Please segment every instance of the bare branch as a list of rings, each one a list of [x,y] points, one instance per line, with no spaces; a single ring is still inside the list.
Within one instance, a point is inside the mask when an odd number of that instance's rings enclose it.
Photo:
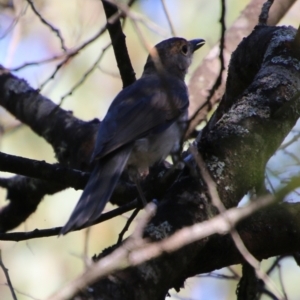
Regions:
[[[107,28],[107,24],[101,28],[94,36],[86,41],[81,45],[69,53],[65,59],[57,65],[53,73],[40,85],[40,89],[42,89],[50,80],[54,79],[55,76],[60,69],[72,58],[86,47],[93,43],[96,40],[105,32]],[[107,23],[113,24],[115,22],[120,18],[122,14],[121,12],[118,12],[113,15],[107,20]]]
[[[175,30],[171,20],[171,18],[166,5],[165,0],[161,0],[161,1],[165,15],[167,19],[171,32],[172,36],[176,36]]]
[[[226,210],[220,198],[218,193],[216,184],[208,172],[206,168],[203,160],[199,153],[197,152],[195,147],[191,145],[190,150],[194,157],[201,171],[202,176],[207,185],[210,196],[213,203],[218,209],[222,216],[224,216],[225,221],[228,222],[228,226],[231,228],[230,233],[232,237],[237,248],[244,258],[254,269],[258,277],[265,282],[265,283],[271,290],[279,299],[284,299],[282,294],[266,273],[261,270],[259,261],[252,255],[246,247],[240,236],[229,219],[226,218]]]
[[[77,89],[81,86],[94,71],[98,66],[98,65],[102,59],[106,51],[111,45],[111,43],[108,43],[102,50],[100,53],[100,54],[91,67],[85,72],[81,78],[70,90],[70,91],[65,94],[60,98],[60,103],[57,105],[60,106],[62,105],[65,98],[72,95],[75,91]]]
[[[28,232],[20,232],[4,233],[0,233],[0,240],[7,241],[20,241],[32,239],[45,237],[56,236],[61,232],[62,227],[53,227],[55,228],[43,229],[42,230],[36,229],[35,230]],[[128,203],[118,208],[102,214],[94,223],[93,225],[96,224],[101,223],[108,220],[121,215],[137,207],[139,201],[135,200],[133,201]],[[87,227],[81,227],[83,228],[79,228],[76,230],[80,230]],[[91,224],[88,225],[91,226]]]
[[[200,106],[198,108],[193,114],[193,115],[190,119],[188,125],[188,130],[187,130],[185,138],[187,139],[191,135],[195,128],[195,124],[197,124],[200,122],[196,120],[199,116],[200,111],[207,106],[208,111],[212,109],[212,105],[211,101],[213,97],[222,83],[223,73],[226,68],[225,65],[224,50],[225,52],[225,38],[226,26],[225,21],[226,9],[225,0],[221,0],[221,18],[220,16],[221,32],[219,50],[219,56],[220,66],[219,73],[216,78],[214,83],[208,93],[206,101]]]
[[[288,299],[287,294],[285,288],[284,281],[283,283],[282,271],[280,263],[278,263],[278,267],[279,279],[280,284],[284,298],[284,299]]]
[[[23,9],[19,11],[17,17],[16,15],[12,22],[8,27],[2,34],[0,37],[0,40],[4,39],[16,26],[20,20],[21,18],[26,12],[28,5],[26,5]]]
[[[140,209],[141,208],[136,208],[131,215],[127,221],[124,227],[120,233],[119,236],[117,243],[118,246],[123,240],[124,235],[128,229],[129,229],[130,225],[137,215],[139,213]]]
[[[56,34],[60,41],[62,50],[65,52],[67,51],[64,40],[59,30],[56,28],[42,17],[42,16],[37,10],[32,0],[26,0],[32,9],[33,11],[43,24],[44,24],[52,31]]]
[[[161,36],[165,37],[168,35],[166,31],[155,23],[146,19],[143,15],[137,13],[130,10],[128,6],[122,3],[118,2],[114,0],[104,0],[118,7],[127,17],[133,21],[143,24],[145,27]]]
[[[6,278],[8,286],[11,292],[12,296],[14,300],[17,300],[17,296],[16,295],[9,276],[8,270],[5,266],[2,259],[2,254],[0,249],[0,266],[2,269]]]

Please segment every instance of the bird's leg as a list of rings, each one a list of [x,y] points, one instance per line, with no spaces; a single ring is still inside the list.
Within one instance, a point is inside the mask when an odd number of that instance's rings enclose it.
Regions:
[[[141,180],[147,176],[149,172],[149,170],[141,173],[135,168],[131,167],[129,168],[128,169],[130,179],[134,182],[135,186],[136,185],[141,202],[141,206],[144,207],[147,205],[147,201],[143,192],[140,184]]]
[[[162,181],[164,181],[168,180],[169,177],[174,175],[177,176],[176,174],[180,174],[178,173],[183,170],[187,164],[186,163],[184,159],[182,157],[181,152],[179,149],[178,151],[171,153],[171,156],[173,164],[169,169],[164,175]]]
[[[185,163],[181,156],[181,151],[177,151],[179,152],[175,152],[171,154],[171,156],[173,164],[173,168],[177,169],[182,170],[184,169]]]
[[[141,203],[144,208],[147,204],[147,202],[141,187],[140,182],[140,178],[135,177],[135,182],[140,198],[142,202],[143,203]]]

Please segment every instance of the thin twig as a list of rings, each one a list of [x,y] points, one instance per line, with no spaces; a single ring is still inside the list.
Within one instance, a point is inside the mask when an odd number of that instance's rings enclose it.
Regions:
[[[280,285],[284,296],[286,300],[288,299],[284,284],[282,275],[282,271],[280,263],[278,263],[278,267],[279,279]]]
[[[40,298],[33,297],[33,296],[27,293],[23,292],[16,288],[14,288],[14,291],[19,294],[28,298],[32,300],[40,300]],[[7,285],[6,283],[5,285]]]
[[[238,279],[242,278],[241,277],[241,275],[234,270],[233,267],[229,266],[227,268],[233,275],[235,277]]]
[[[261,290],[261,294],[263,294],[267,295],[270,299],[274,300],[278,300],[278,298],[273,293],[266,289],[262,289],[264,290]]]
[[[61,231],[62,227],[52,227],[54,228],[44,229],[42,230],[36,229],[32,231],[28,232],[20,232],[4,233],[0,233],[0,240],[13,241],[17,241],[17,242],[30,239],[46,237],[53,236],[57,236]],[[118,208],[102,214],[92,225],[98,224],[118,216],[131,210],[136,208],[138,205],[138,201],[134,200]],[[84,227],[74,230],[77,231],[87,227]]]
[[[91,231],[91,227],[89,227],[85,230],[84,235],[84,242],[83,257],[84,265],[86,269],[89,265],[89,263],[87,262],[91,261],[87,259],[88,257],[88,253],[89,239]]]
[[[38,60],[40,61],[35,61],[24,63],[18,66],[11,68],[6,69],[11,72],[16,72],[27,67],[34,66],[38,66],[43,64],[52,62],[66,57],[67,56],[72,55],[70,54],[74,52],[72,51],[71,51],[67,53],[58,54],[60,55],[55,55],[49,58]]]
[[[2,269],[6,278],[7,282],[7,284],[11,292],[12,296],[14,300],[17,300],[17,296],[16,295],[13,287],[8,273],[8,269],[5,266],[2,259],[2,253],[0,249],[0,266]]]
[[[283,150],[282,150],[284,154],[285,154],[294,160],[297,164],[298,165],[300,165],[300,158],[294,153],[285,149]],[[296,165],[294,164],[290,165],[292,166]]]
[[[176,36],[175,30],[171,20],[171,18],[168,11],[165,1],[166,0],[161,0],[161,1],[165,15],[167,19],[167,21],[169,25],[171,32],[172,36]]]
[[[140,208],[136,208],[131,215],[127,221],[123,229],[120,233],[118,238],[117,245],[119,245],[123,240],[124,235],[129,228],[132,222],[135,218],[139,212],[140,210]]]
[[[111,46],[111,42],[109,42],[102,50],[99,56],[90,68],[85,72],[81,78],[70,90],[70,91],[63,95],[60,99],[58,106],[60,106],[64,103],[63,102],[67,97],[72,95],[76,89],[78,89],[86,80],[93,72],[97,67],[104,55],[106,50]]]
[[[271,181],[267,173],[265,173],[265,177],[271,189],[271,191],[274,195],[275,191],[275,190]]]
[[[188,130],[187,135],[192,132],[199,123],[195,124],[191,127],[192,123],[195,123],[193,122],[197,117],[199,112],[206,106],[208,106],[208,110],[212,109],[211,108],[211,100],[218,89],[221,85],[222,83],[223,73],[226,68],[225,65],[224,51],[225,49],[225,40],[226,24],[225,20],[226,14],[226,7],[225,0],[221,0],[221,15],[220,19],[221,29],[220,43],[219,48],[220,49],[219,56],[220,66],[219,73],[211,89],[210,90],[206,100],[196,111],[190,119],[188,125]],[[188,138],[188,136],[185,137]]]
[[[300,132],[296,133],[298,134],[295,134],[291,140],[281,145],[278,149],[279,150],[285,149],[286,148],[298,140],[299,140],[300,136]]]
[[[269,275],[274,271],[277,266],[278,268],[279,262],[286,256],[281,256],[277,257],[269,268],[266,273]]]
[[[151,55],[151,51],[152,49],[150,45],[146,40],[139,26],[137,21],[133,19],[131,19],[131,22],[136,33],[141,43],[141,44],[146,51],[147,52]],[[153,59],[153,56],[157,56],[158,55],[153,55],[152,57]]]
[[[116,6],[120,9],[122,13],[126,15],[129,19],[133,20],[142,24],[147,28],[157,34],[161,36],[165,37],[169,34],[163,28],[159,26],[155,23],[149,20],[148,20],[142,15],[132,11],[128,6],[128,5],[118,2],[114,0],[105,0],[105,1],[115,5]]]
[[[56,28],[42,17],[42,16],[37,10],[32,0],[26,0],[30,6],[37,17],[39,18],[41,22],[47,26],[52,31],[56,34],[60,41],[62,50],[65,52],[67,51],[64,40],[59,30],[59,29]]]
[[[266,272],[269,276],[277,267],[279,274],[279,281],[283,295],[284,295],[284,299],[287,300],[287,295],[285,291],[283,282],[281,277],[282,273],[281,275],[280,261],[286,257],[287,256],[284,255],[277,257],[273,262],[272,264]],[[276,299],[277,300],[277,297],[272,293],[266,289],[265,290],[264,282],[261,282],[260,285],[259,289],[260,295],[257,296],[259,296],[262,294],[266,294],[270,296],[272,299]]]
[[[239,234],[234,227],[230,220],[226,219],[224,220],[228,222],[228,224],[231,228],[230,233],[235,244],[237,248],[241,254],[250,265],[254,268],[257,275],[272,291],[279,299],[284,299],[284,295],[279,290],[267,274],[261,270],[259,261],[249,252]],[[196,149],[195,146],[190,146],[190,151],[194,157],[201,172],[201,174],[207,186],[208,190],[211,200],[215,207],[217,207],[220,213],[225,217],[226,209],[223,204],[220,198],[218,193],[216,184],[214,180],[212,179],[205,166],[205,164],[200,154]]]
[[[53,79],[54,79],[59,70],[66,64],[67,64],[72,57],[78,54],[78,51],[73,51],[75,52],[70,53],[66,58],[57,65],[56,65],[55,69],[51,75],[41,84],[40,83],[39,90],[41,91],[44,87],[45,86]]]
[[[13,20],[12,22],[2,34],[0,37],[0,40],[5,38],[14,28],[18,23],[23,15],[25,15],[25,14],[27,10],[28,5],[26,3],[26,5],[20,12]]]
[[[200,278],[210,278],[219,279],[232,280],[236,281],[241,277],[236,275],[231,275],[221,274],[214,272],[210,272],[212,273],[204,274],[200,274],[195,277]]]
[[[236,246],[245,259],[255,270],[257,276],[271,289],[272,293],[274,293],[278,299],[278,300],[282,300],[285,299],[283,294],[277,287],[270,277],[263,271],[261,270],[259,261],[249,252],[240,236],[236,230],[232,230],[231,235],[233,239]]]
[[[107,24],[101,28],[94,36],[86,41],[80,46],[75,49],[71,52],[68,55],[59,65],[57,65],[53,73],[40,85],[39,89],[41,90],[49,81],[53,79],[59,70],[73,57],[81,51],[86,47],[93,43],[96,40],[105,32],[107,28]],[[115,22],[121,17],[122,13],[123,12],[118,12],[111,17],[106,21],[111,24]]]
[[[8,70],[12,72],[15,72],[20,70],[26,67],[33,66],[37,66],[45,63],[49,63],[54,61],[60,59],[66,58],[74,55],[74,53],[76,54],[79,52],[88,45],[94,41],[103,33],[102,28],[101,29],[94,37],[93,37],[85,42],[81,45],[74,49],[52,57],[38,61],[28,62],[13,68],[9,68]],[[129,8],[134,2],[134,0],[130,0],[128,3]],[[99,69],[106,73],[109,73],[110,76],[111,74],[107,71],[102,70],[101,66]],[[124,16],[124,20],[122,26],[124,26],[126,19]],[[116,77],[120,77],[115,75],[114,75]]]

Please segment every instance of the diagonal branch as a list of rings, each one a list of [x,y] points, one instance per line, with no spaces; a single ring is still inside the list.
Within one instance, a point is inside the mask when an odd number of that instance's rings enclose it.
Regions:
[[[17,300],[17,296],[16,296],[14,288],[10,279],[9,272],[8,274],[8,270],[5,266],[2,259],[2,253],[0,249],[0,266],[2,269],[6,278],[7,282],[7,284],[11,292],[13,300]]]
[[[67,168],[58,164],[49,164],[43,161],[39,161],[16,156],[7,154],[0,152],[0,171],[13,173],[25,176],[48,181],[58,183],[66,187],[72,187],[76,189],[83,189],[89,177],[89,174],[80,171]],[[0,184],[1,187],[1,181]]]
[[[107,21],[107,27],[112,43],[115,56],[123,84],[123,88],[131,84],[136,80],[134,71],[130,60],[125,41],[125,36],[123,32],[120,20],[115,21],[117,22],[111,23],[110,20],[111,16],[112,16],[118,12],[118,8],[113,4],[104,0],[102,0],[104,10],[106,15]],[[133,1],[129,4],[131,5]]]
[[[35,14],[40,20],[40,21],[48,27],[52,31],[56,34],[60,41],[62,50],[65,52],[67,51],[64,40],[59,30],[52,25],[47,21],[45,19],[37,10],[32,0],[26,0]]]

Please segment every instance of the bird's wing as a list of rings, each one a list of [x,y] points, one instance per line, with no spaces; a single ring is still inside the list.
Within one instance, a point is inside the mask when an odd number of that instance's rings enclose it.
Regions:
[[[186,85],[183,81],[174,79],[162,82],[158,77],[154,78],[148,78],[146,77],[138,80],[132,85],[120,92],[114,100],[100,126],[94,151],[93,159],[102,157],[124,145],[148,134],[152,132],[157,133],[164,130],[174,122],[188,107],[188,97]]]

